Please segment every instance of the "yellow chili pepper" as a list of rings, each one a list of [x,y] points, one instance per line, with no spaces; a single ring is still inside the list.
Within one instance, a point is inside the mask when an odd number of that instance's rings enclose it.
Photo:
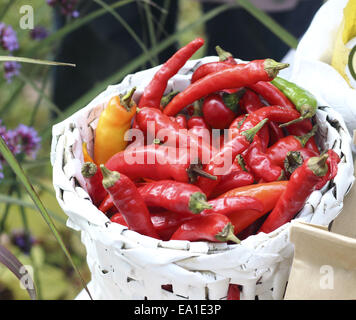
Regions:
[[[97,165],[105,164],[108,159],[116,153],[125,149],[128,143],[124,138],[126,132],[131,126],[131,121],[136,112],[136,104],[132,98],[136,88],[132,88],[126,95],[119,95],[111,98],[107,106],[101,114],[98,123],[95,134],[94,147],[94,160]]]

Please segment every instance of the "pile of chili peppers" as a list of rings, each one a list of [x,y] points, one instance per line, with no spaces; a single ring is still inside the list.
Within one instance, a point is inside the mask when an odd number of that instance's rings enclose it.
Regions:
[[[190,86],[180,92],[166,92],[168,82],[204,43],[203,39],[197,38],[179,50],[161,66],[145,89],[138,102],[133,99],[135,87],[124,94],[112,98],[100,116],[95,134],[94,153],[92,158],[83,144],[84,163],[81,171],[87,183],[87,191],[94,204],[114,222],[125,226],[144,235],[163,240],[181,240],[237,243],[249,236],[261,232],[269,233],[293,219],[302,208],[311,193],[321,188],[336,175],[340,157],[332,150],[319,150],[314,137],[318,127],[312,123],[317,109],[317,102],[312,94],[293,83],[278,77],[278,71],[289,66],[270,59],[255,60],[245,63],[237,63],[231,54],[217,46],[219,61],[202,64],[193,73]],[[134,140],[128,129],[135,129]]]

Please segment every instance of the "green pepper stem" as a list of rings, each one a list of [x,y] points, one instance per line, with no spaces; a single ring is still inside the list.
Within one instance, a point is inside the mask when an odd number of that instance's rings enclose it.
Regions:
[[[134,104],[133,100],[132,99],[134,92],[135,94],[136,88],[137,87],[133,87],[132,89],[128,91],[125,95],[120,95],[120,102],[123,107],[128,111],[130,111]]]
[[[288,67],[289,67],[289,64],[287,63],[281,63],[276,61],[272,59],[267,58],[264,62],[264,68],[270,78],[275,78],[278,74],[279,71]]]
[[[306,135],[299,136],[295,136],[296,139],[301,143],[302,147],[305,147],[306,144],[311,137],[314,136],[317,131],[318,127],[318,125],[314,125],[311,131],[305,134]]]
[[[215,49],[219,57],[219,61],[224,61],[228,59],[233,57],[233,55],[231,53],[224,50],[219,46],[216,46]]]
[[[241,243],[241,241],[235,236],[234,231],[234,227],[231,222],[228,222],[224,227],[222,231],[215,235],[215,238],[219,241],[224,242],[231,241],[236,243],[237,244]]]
[[[250,129],[246,130],[242,132],[241,131],[241,135],[244,135],[249,142],[251,143],[253,140],[258,131],[265,125],[268,120],[268,118],[265,118],[265,119],[261,121],[254,127]]]
[[[199,176],[212,180],[217,180],[217,176],[215,176],[206,172],[201,168],[198,167],[194,165],[190,168],[190,172],[194,173]]]
[[[168,105],[168,103],[180,92],[178,91],[173,91],[169,93],[163,97],[162,98],[160,103],[163,108]]]
[[[309,105],[304,105],[300,108],[301,110],[301,116],[298,118],[293,120],[286,123],[281,124],[278,126],[282,128],[302,121],[306,119],[312,118],[315,114],[316,111],[315,108]]]
[[[100,167],[103,177],[102,183],[105,189],[111,188],[111,187],[115,185],[115,184],[120,178],[120,173],[116,171],[112,171],[107,168],[102,164],[101,163]]]
[[[324,154],[318,157],[310,157],[307,163],[308,168],[317,176],[322,177],[326,175],[328,171],[327,158],[328,160],[328,154]]]
[[[237,161],[243,171],[248,172],[243,156],[240,154],[236,156]]]
[[[196,192],[191,195],[189,203],[189,208],[192,213],[197,214],[198,214],[204,210],[207,209],[207,210],[212,209],[212,205],[210,205],[207,201],[206,195],[200,192]]]
[[[82,172],[83,177],[87,178],[91,178],[92,177],[96,174],[97,170],[98,169],[96,164],[91,162],[85,162],[82,167],[81,170],[81,174]]]

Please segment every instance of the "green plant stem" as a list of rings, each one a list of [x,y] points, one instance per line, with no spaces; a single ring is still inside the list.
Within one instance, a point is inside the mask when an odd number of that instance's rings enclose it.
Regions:
[[[151,47],[156,47],[157,43],[156,38],[153,21],[152,14],[151,10],[149,6],[145,1],[143,4],[143,6],[146,18],[148,29],[149,38],[150,38]],[[157,64],[158,66],[159,62],[158,54],[155,54],[153,59],[156,66]]]
[[[96,96],[110,85],[118,82],[126,76],[138,68],[152,56],[162,51],[177,41],[182,34],[199,25],[215,17],[225,11],[236,6],[229,4],[225,4],[213,9],[203,15],[196,21],[186,26],[157,44],[157,46],[149,50],[147,54],[142,54],[136,58],[130,63],[89,91],[78,99],[71,105],[56,119],[50,122],[47,127],[40,131],[40,135],[44,140],[50,137],[52,130],[52,126],[56,123],[62,121],[78,110],[83,107]]]
[[[253,16],[266,27],[291,48],[297,49],[296,48],[298,44],[298,40],[290,33],[273,19],[267,14],[253,5],[249,0],[235,0],[239,5]]]

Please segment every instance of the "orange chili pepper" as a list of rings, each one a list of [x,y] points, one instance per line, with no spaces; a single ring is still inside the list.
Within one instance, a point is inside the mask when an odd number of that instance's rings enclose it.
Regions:
[[[88,143],[84,142],[82,144],[82,149],[84,161],[84,163],[86,162],[90,162],[94,163],[93,159],[92,158],[89,154],[87,148],[87,144]]]
[[[116,153],[125,149],[128,143],[125,139],[125,134],[131,127],[131,121],[136,113],[136,104],[132,99],[132,97],[136,88],[132,88],[126,95],[119,95],[111,98],[105,110],[101,113],[95,133],[94,150],[94,162],[98,165],[105,164],[108,159]]]
[[[270,211],[274,208],[279,198],[286,188],[288,181],[274,181],[276,182],[263,183],[245,186],[231,190],[218,197],[220,198],[224,197],[241,196],[249,196],[261,201],[264,207],[263,210],[259,212],[255,210],[241,210],[237,212],[231,213],[227,215],[234,227],[235,234],[237,234],[243,230],[255,221]]]

